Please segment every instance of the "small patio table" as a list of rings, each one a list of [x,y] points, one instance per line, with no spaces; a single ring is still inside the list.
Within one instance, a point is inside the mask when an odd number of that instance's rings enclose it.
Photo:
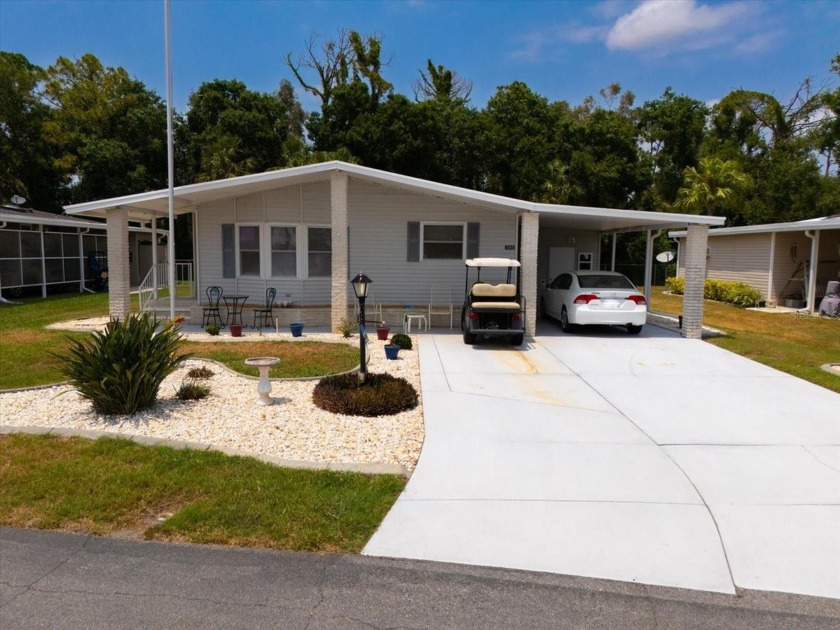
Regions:
[[[235,295],[223,295],[222,298],[224,300],[227,312],[225,323],[225,327],[231,324],[238,324],[242,325],[242,310],[246,301],[249,296]]]

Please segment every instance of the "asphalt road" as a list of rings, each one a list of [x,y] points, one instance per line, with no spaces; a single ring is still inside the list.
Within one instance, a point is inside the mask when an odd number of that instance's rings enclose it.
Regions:
[[[840,628],[840,600],[744,590],[736,596],[575,577],[417,561],[169,544],[0,527],[0,628],[7,630],[31,628],[289,628],[471,628],[724,628],[728,630],[766,628]]]

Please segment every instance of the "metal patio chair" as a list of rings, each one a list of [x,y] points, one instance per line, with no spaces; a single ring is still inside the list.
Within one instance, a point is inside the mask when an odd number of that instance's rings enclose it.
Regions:
[[[268,325],[272,326],[276,329],[276,325],[273,316],[273,308],[276,295],[276,288],[270,288],[266,290],[265,306],[254,310],[254,316],[252,328],[259,328],[260,330]]]
[[[203,316],[202,327],[207,326],[211,320],[217,320],[220,327],[224,325],[220,316],[219,303],[223,293],[223,289],[218,286],[211,286],[206,289],[206,293],[208,301],[208,305],[203,307]]]

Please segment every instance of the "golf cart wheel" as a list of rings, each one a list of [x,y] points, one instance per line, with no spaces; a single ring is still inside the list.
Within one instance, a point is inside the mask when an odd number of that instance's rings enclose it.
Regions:
[[[626,327],[628,333],[632,335],[638,335],[641,331],[643,326],[639,325],[640,326],[632,325],[628,324]]]
[[[511,344],[514,346],[519,346],[523,343],[524,339],[524,333],[519,333],[521,334],[511,336]]]

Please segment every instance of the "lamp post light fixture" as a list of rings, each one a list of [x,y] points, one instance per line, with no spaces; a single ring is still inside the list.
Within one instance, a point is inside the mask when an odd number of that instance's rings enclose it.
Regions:
[[[356,297],[359,303],[359,316],[358,321],[359,327],[360,349],[360,367],[359,378],[362,383],[366,380],[367,374],[365,351],[366,338],[365,325],[365,302],[372,280],[360,272],[351,282]]]

